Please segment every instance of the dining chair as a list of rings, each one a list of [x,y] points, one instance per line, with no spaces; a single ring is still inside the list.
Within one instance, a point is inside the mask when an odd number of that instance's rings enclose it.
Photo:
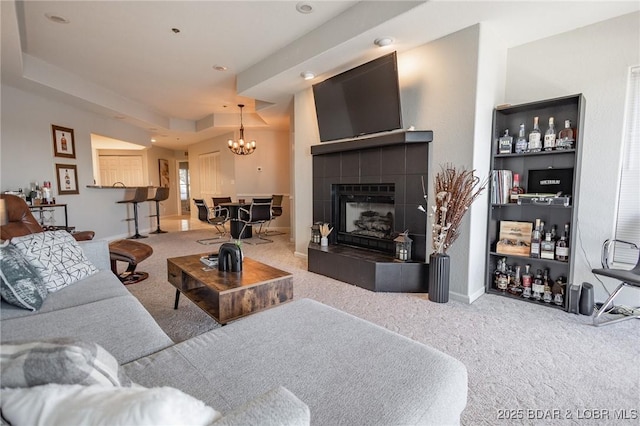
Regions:
[[[204,199],[198,199],[194,198],[193,201],[198,210],[198,219],[203,222],[213,225],[218,232],[218,236],[213,238],[198,240],[199,243],[205,244],[209,241],[219,240],[225,238],[226,232],[225,223],[230,219],[228,215],[228,210],[223,208],[217,209],[208,207]]]
[[[274,194],[273,197],[271,221],[270,219],[265,228],[263,235],[267,236],[282,235],[286,233],[275,230],[271,230],[270,228],[272,220],[276,218],[281,216],[283,212],[282,204],[283,198],[283,194]]]
[[[242,237],[247,226],[261,225],[256,235],[259,237],[243,240],[249,244],[256,244],[269,243],[274,241],[265,238],[261,233],[262,227],[264,224],[272,219],[272,198],[254,198],[248,208],[239,207],[237,219],[244,224],[239,236]]]

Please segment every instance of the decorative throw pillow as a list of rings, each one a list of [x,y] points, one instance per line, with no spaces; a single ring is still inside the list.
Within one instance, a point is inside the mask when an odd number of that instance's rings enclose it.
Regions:
[[[49,292],[54,292],[88,276],[95,274],[98,270],[87,258],[81,248],[70,234],[63,230],[41,232],[12,238],[11,242],[20,250],[27,259],[39,272]]]
[[[112,388],[99,386],[60,385],[53,384],[30,388],[1,390],[0,406],[3,419],[14,425],[22,424],[29,425],[41,424],[52,425],[78,425],[82,424],[119,426],[168,425],[208,425],[220,418],[221,414],[201,401],[173,388],[168,387],[154,388],[146,388],[138,386],[129,388]]]
[[[7,241],[0,246],[0,275],[1,279],[0,288],[0,293],[3,299],[7,302],[18,307],[34,311],[39,310],[47,295],[47,290],[42,279],[35,268],[30,264],[17,247]]]
[[[13,342],[3,343],[0,347],[0,382],[2,387],[21,388],[53,383],[60,384],[69,384],[115,386],[131,386],[131,381],[119,368],[117,360],[107,351],[98,344],[67,338],[42,341],[17,343]]]

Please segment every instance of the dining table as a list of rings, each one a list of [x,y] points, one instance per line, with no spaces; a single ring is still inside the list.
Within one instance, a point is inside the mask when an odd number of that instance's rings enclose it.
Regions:
[[[229,202],[225,203],[219,203],[220,206],[228,209],[228,212],[230,220],[230,231],[232,238],[238,240],[252,237],[252,225],[247,225],[244,231],[241,236],[242,228],[244,227],[244,223],[240,221],[238,217],[240,208],[248,209],[250,207],[251,203],[242,202],[244,203],[236,202]]]

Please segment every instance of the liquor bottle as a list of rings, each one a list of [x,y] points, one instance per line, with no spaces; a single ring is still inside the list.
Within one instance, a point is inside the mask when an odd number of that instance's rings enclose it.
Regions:
[[[569,244],[568,240],[569,224],[565,224],[565,231],[556,244],[555,253],[555,260],[564,262],[568,262],[569,256]]]
[[[564,296],[566,284],[566,277],[561,275],[557,278],[552,287],[553,300],[554,304],[561,306],[564,304]]]
[[[542,150],[541,137],[541,133],[538,124],[539,117],[534,117],[534,123],[532,131],[529,134],[528,148],[528,152],[539,152]]]
[[[552,299],[552,287],[551,289],[552,282],[549,276],[549,269],[545,269],[543,279],[543,285],[544,289],[543,296],[543,301],[546,303],[551,303]]]
[[[557,242],[559,238],[557,232],[557,225],[554,224],[551,229],[551,239],[555,242]]]
[[[556,132],[554,122],[554,117],[549,117],[549,124],[544,137],[544,151],[550,151],[556,149]]]
[[[544,259],[555,260],[555,242],[551,236],[551,231],[545,233],[545,239],[541,242],[540,247],[540,258]]]
[[[525,124],[521,122],[520,126],[518,136],[516,140],[515,147],[515,153],[519,154],[526,153],[528,150],[528,143],[525,134]]]
[[[508,154],[512,153],[513,149],[513,137],[509,135],[509,131],[507,128],[503,136],[499,138],[499,147],[498,154]]]
[[[535,227],[532,232],[531,240],[530,245],[530,258],[540,258],[541,250],[541,220],[537,218],[535,222]]]
[[[576,135],[574,129],[571,128],[571,120],[565,120],[565,128],[561,130],[558,134],[556,149],[561,150],[573,149],[575,144],[575,139]]]
[[[533,279],[532,286],[532,298],[536,300],[541,300],[543,296],[544,290],[542,271],[541,269],[537,269],[536,273]]]
[[[522,285],[523,289],[522,296],[525,298],[530,298],[531,296],[532,281],[532,277],[530,273],[530,269],[531,265],[527,264],[525,266],[525,271],[522,275]]]
[[[506,266],[506,258],[503,258],[498,261],[496,273],[496,287],[503,292],[507,291],[508,283],[508,278]]]
[[[521,271],[521,267],[517,265],[515,265],[514,270],[513,280],[511,282],[508,288],[508,292],[514,295],[519,295],[522,291]]]
[[[60,140],[61,144],[61,150],[63,151],[67,151],[67,140],[63,132]]]
[[[514,173],[513,178],[513,186],[510,191],[510,202],[513,203],[517,203],[518,201],[519,195],[524,193],[524,189],[520,186],[520,177],[518,173]]]

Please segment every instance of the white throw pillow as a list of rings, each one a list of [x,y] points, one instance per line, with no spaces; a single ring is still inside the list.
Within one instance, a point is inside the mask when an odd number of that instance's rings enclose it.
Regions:
[[[105,426],[184,425],[208,425],[221,417],[220,413],[196,399],[176,389],[168,387],[152,388],[137,387],[127,388],[119,388],[99,386],[65,385],[50,384],[29,388],[11,389],[2,388],[0,402],[3,418],[13,425],[81,425]]]
[[[31,265],[37,269],[49,292],[57,291],[86,277],[94,274],[99,271],[87,258],[75,239],[65,230],[41,232],[12,238],[11,242],[20,250]]]

